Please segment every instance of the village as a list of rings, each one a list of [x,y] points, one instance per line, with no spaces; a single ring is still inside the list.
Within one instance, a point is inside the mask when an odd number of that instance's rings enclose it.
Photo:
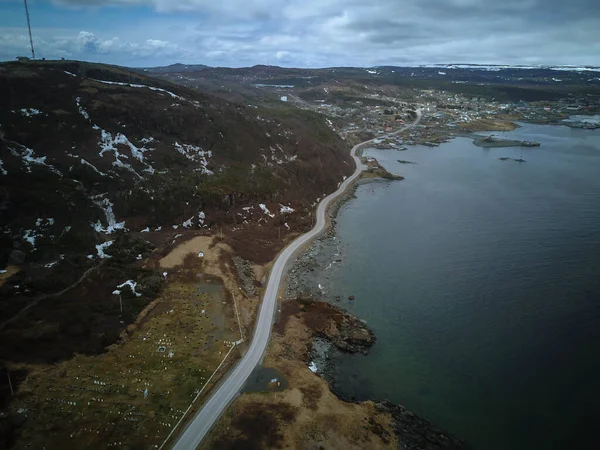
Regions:
[[[519,121],[542,124],[560,124],[575,128],[595,129],[600,127],[600,122],[594,114],[600,113],[600,99],[592,96],[571,96],[554,101],[541,101],[529,102],[525,101],[503,102],[439,90],[430,89],[420,91],[411,101],[380,93],[364,93],[364,99],[352,101],[337,101],[329,103],[324,100],[304,101],[293,95],[282,96],[280,100],[292,103],[299,108],[308,109],[321,113],[328,117],[327,124],[345,138],[354,134],[363,137],[379,137],[395,131],[414,120],[416,108],[422,111],[421,124],[406,133],[402,133],[398,138],[375,141],[376,148],[392,148],[402,150],[407,145],[415,145],[436,146],[455,136],[470,136],[473,132],[494,131],[511,131],[519,126],[514,123]],[[323,93],[329,93],[326,87]]]

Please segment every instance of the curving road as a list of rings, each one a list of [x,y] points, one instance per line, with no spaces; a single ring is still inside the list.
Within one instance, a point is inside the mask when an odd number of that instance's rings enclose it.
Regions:
[[[261,362],[269,341],[277,300],[278,292],[285,269],[288,263],[299,249],[322,232],[326,224],[326,210],[330,203],[345,191],[348,186],[358,177],[364,168],[356,154],[357,150],[361,147],[372,142],[373,139],[356,145],[351,149],[351,155],[356,164],[356,171],[342,183],[338,190],[324,198],[318,205],[316,213],[316,222],[313,229],[295,240],[280,253],[275,262],[270,273],[267,286],[260,309],[252,342],[247,352],[222,384],[216,390],[180,436],[172,448],[176,450],[195,450],[229,404],[237,395],[255,367]],[[392,136],[418,124],[421,118],[421,110],[416,110],[417,118],[413,123],[387,136]]]

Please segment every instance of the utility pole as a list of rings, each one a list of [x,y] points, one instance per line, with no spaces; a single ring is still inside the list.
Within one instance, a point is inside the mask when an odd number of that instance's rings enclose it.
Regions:
[[[7,373],[8,381],[11,393],[11,395],[14,395],[14,392],[10,376],[10,374],[7,367]]]
[[[120,311],[123,312],[122,300],[122,296],[123,295],[119,294],[120,307]]]
[[[28,8],[27,0],[24,0],[26,15],[28,27],[30,42],[32,55],[32,59],[35,59],[35,55],[33,42],[31,30],[30,19]]]

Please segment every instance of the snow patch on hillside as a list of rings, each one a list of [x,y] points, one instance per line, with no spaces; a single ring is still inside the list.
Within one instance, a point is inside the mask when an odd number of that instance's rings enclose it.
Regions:
[[[3,165],[3,161],[1,159],[0,162],[0,173],[5,176],[9,174],[8,173],[5,169]]]
[[[40,226],[46,227],[54,225],[55,221],[54,218],[38,218],[36,221],[36,226],[38,227],[42,227]]]
[[[33,230],[29,229],[30,230],[24,230],[23,239],[24,240],[30,243],[34,250],[36,249],[35,244],[37,238],[43,235],[39,233],[38,234],[37,230]]]
[[[418,66],[424,68],[436,68],[459,69],[471,69],[488,71],[492,71],[494,72],[507,69],[536,70],[544,69],[547,70],[581,72],[589,71],[590,72],[600,72],[600,67],[590,66],[591,67],[579,66],[548,66],[540,65],[536,66],[518,65],[487,65],[465,64],[434,64],[430,65],[424,65]]]
[[[121,158],[128,159],[130,158],[128,156],[120,152],[116,146],[121,145],[128,147],[131,153],[132,157],[136,159],[145,166],[144,172],[152,174],[156,171],[154,169],[150,164],[146,162],[145,153],[154,149],[143,147],[138,147],[131,142],[124,134],[118,132],[115,137],[108,131],[101,129],[101,139],[99,143],[101,150],[99,154],[101,157],[107,152],[113,152],[115,160],[112,164],[114,166],[123,168],[129,170],[140,178],[142,177],[135,171],[131,165],[122,161]]]
[[[272,218],[276,217],[275,216],[275,214],[272,214],[266,206],[265,204],[259,204],[259,206],[264,213],[266,215]]]
[[[55,266],[62,260],[64,260],[64,254],[61,254],[59,259],[55,261],[44,264],[44,267],[49,269]]]
[[[106,176],[108,175],[103,172],[102,172],[95,167],[95,166],[84,159],[82,157],[81,162],[81,164],[91,167],[95,172],[102,176]]]
[[[121,293],[120,289],[122,289],[126,286],[128,286],[136,297],[141,297],[142,295],[143,294],[139,293],[136,292],[137,282],[136,282],[132,280],[127,280],[127,281],[117,286],[117,290],[113,291],[114,292],[112,293],[117,295]]]
[[[94,81],[105,84],[112,85],[126,86],[134,88],[147,88],[153,91],[165,93],[169,95],[174,98],[181,100],[186,100],[186,99],[169,91],[164,89],[146,85],[126,83],[122,82],[115,82],[95,79],[91,79]]]
[[[131,165],[123,162],[120,158],[128,159],[128,156],[120,153],[118,149],[114,146],[122,141],[121,137],[119,137],[123,135],[118,134],[116,138],[113,138],[112,134],[105,130],[101,130],[101,139],[99,143],[101,150],[98,155],[102,157],[106,152],[113,152],[115,160],[112,164],[113,166],[123,168],[133,173],[140,178],[142,177],[135,171]]]
[[[113,243],[115,241],[108,241],[106,242],[95,246],[97,251],[97,256],[102,259],[105,259],[113,257],[112,256],[105,253],[105,250],[110,247]]]
[[[23,163],[26,167],[27,172],[31,174],[31,164],[36,165],[45,166],[54,173],[62,177],[62,173],[52,165],[46,164],[46,156],[42,157],[38,157],[33,150],[19,144],[22,151],[20,152],[11,147],[8,148],[13,156],[20,157]]]
[[[289,156],[284,151],[282,146],[278,143],[275,148],[271,146],[270,149],[271,155],[269,159],[263,152],[261,155],[264,161],[267,166],[272,167],[274,162],[279,165],[294,161],[297,159],[297,155]]]
[[[24,108],[18,111],[25,117],[31,117],[39,115],[43,114],[42,113],[40,110],[33,108]]]
[[[90,117],[88,113],[82,105],[81,107],[81,97],[77,97],[76,99],[76,103],[80,114],[87,120],[90,120]]]
[[[125,222],[117,222],[113,209],[113,203],[106,197],[101,200],[97,202],[96,198],[92,198],[93,202],[100,208],[102,209],[105,215],[107,226],[103,227],[100,221],[91,224],[94,229],[98,232],[102,232],[106,234],[110,234],[120,229],[125,229]]]
[[[180,144],[175,141],[174,146],[177,151],[189,160],[193,162],[197,162],[201,164],[202,168],[200,169],[204,174],[211,175],[214,173],[207,168],[208,162],[208,158],[212,158],[212,151],[205,151],[197,146],[185,144]]]

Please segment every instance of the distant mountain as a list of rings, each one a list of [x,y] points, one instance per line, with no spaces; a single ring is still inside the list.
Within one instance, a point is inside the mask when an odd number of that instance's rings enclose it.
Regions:
[[[406,82],[407,77],[413,81],[437,79],[441,81],[500,84],[535,85],[577,84],[589,86],[598,84],[600,67],[596,66],[524,66],[461,64],[434,64],[411,67],[407,66],[378,66],[369,68],[355,67],[338,67],[311,69],[285,68],[277,66],[258,65],[244,68],[215,68],[202,66],[202,68],[194,70],[192,66],[187,66],[186,75],[181,75],[181,67],[175,65],[162,68],[156,75],[190,86],[202,85],[201,80],[230,81],[243,84],[275,84],[299,86],[313,85],[333,80],[377,80],[394,83]]]
[[[143,72],[151,74],[170,73],[175,73],[192,72],[208,68],[210,67],[205,65],[199,64],[187,65],[185,64],[178,63],[167,66],[154,67],[146,68],[139,68],[134,70]]]
[[[492,71],[499,71],[505,69],[528,70],[552,70],[561,71],[584,72],[600,72],[600,66],[579,66],[561,65],[557,66],[547,65],[497,65],[475,64],[434,64],[432,65],[423,65],[418,67],[442,68],[457,69],[472,69]]]
[[[185,73],[167,71],[155,74],[161,78],[186,86],[206,90],[226,99],[240,101],[256,101],[280,95],[282,90],[291,90],[302,98],[323,98],[323,88],[361,85],[375,90],[387,86],[396,86],[408,89],[441,89],[473,96],[506,101],[517,101],[556,100],[581,92],[598,95],[600,86],[600,68],[595,66],[582,67],[560,66],[516,66],[461,64],[439,64],[414,67],[398,66],[378,66],[369,68],[355,67],[338,67],[311,69],[288,68],[263,65],[241,68],[206,68],[195,71],[191,70]]]

